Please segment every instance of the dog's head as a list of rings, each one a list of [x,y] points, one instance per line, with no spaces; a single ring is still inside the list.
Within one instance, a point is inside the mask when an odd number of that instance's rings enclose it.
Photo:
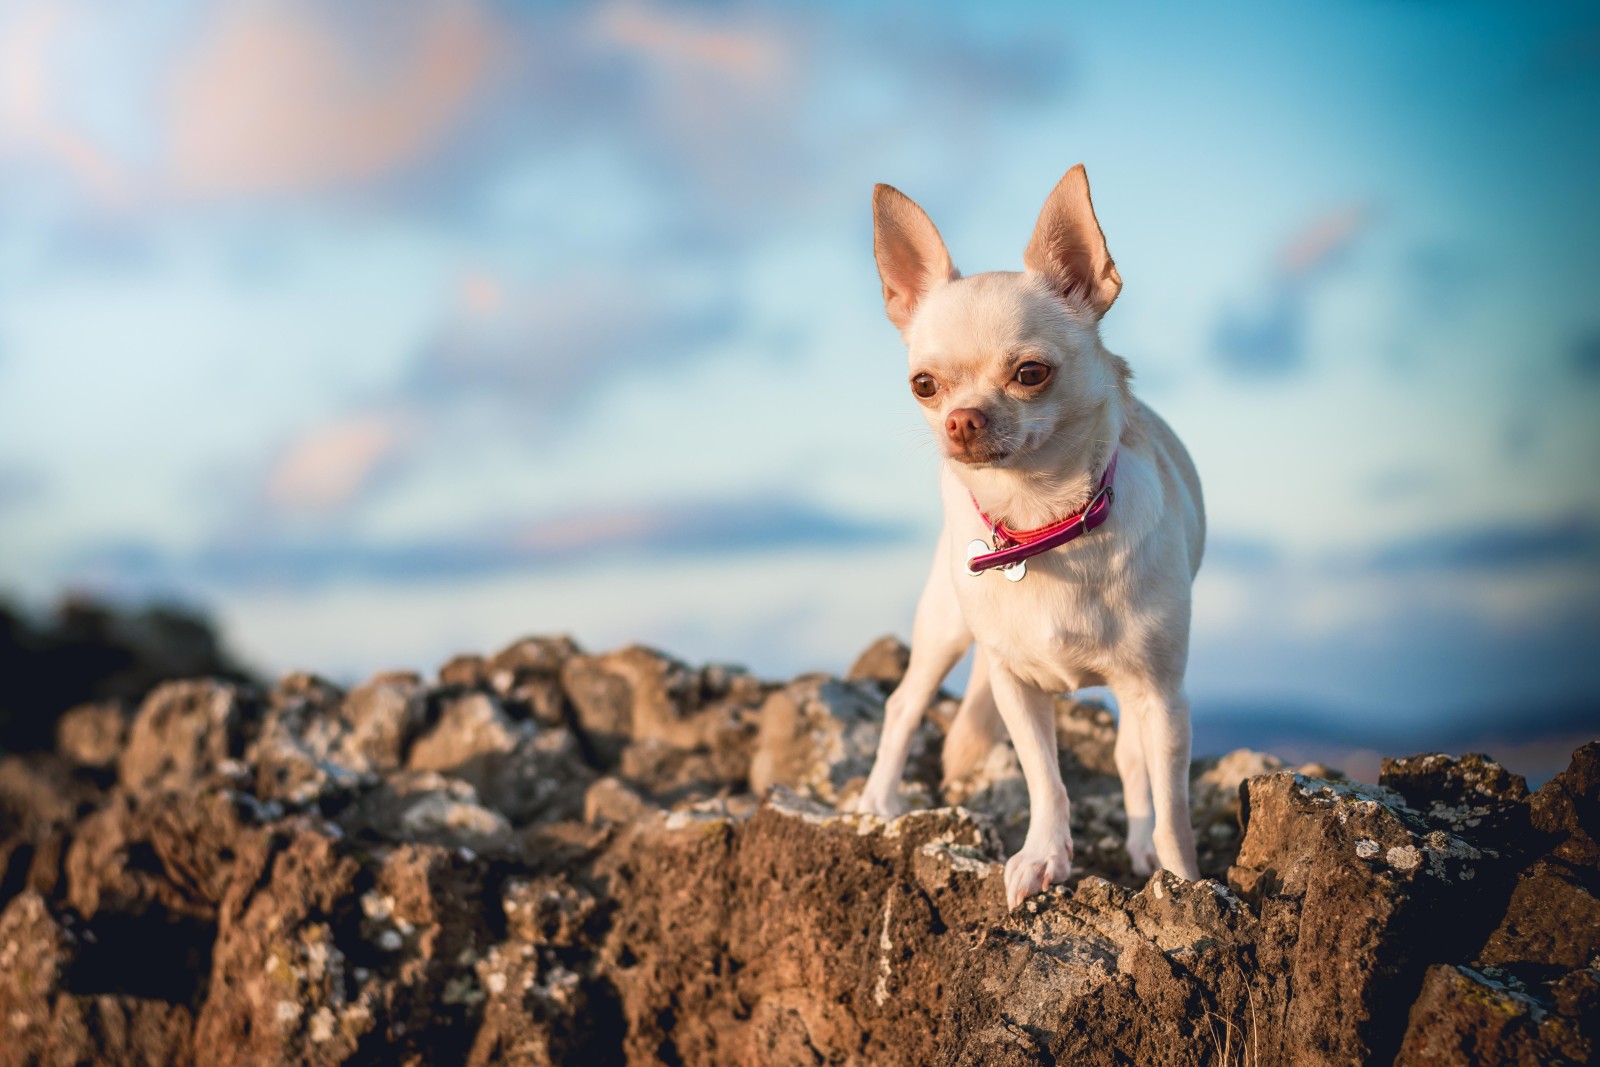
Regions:
[[[878,185],[874,191],[875,250],[888,316],[901,331],[909,350],[910,386],[947,458],[967,466],[1027,469],[1048,466],[1096,432],[1099,413],[1126,389],[1127,365],[1101,347],[1098,323],[1120,292],[1121,281],[1093,211],[1085,169],[1078,164],[1065,175],[1047,199],[1024,255],[1025,272],[992,272],[963,279],[954,266],[936,227],[920,207],[893,187]]]

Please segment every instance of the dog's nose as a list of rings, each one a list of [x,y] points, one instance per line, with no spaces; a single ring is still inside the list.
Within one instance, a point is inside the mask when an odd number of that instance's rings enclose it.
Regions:
[[[964,448],[970,448],[975,442],[979,434],[987,424],[987,420],[982,411],[975,408],[961,408],[953,411],[946,417],[945,426],[947,434],[952,441]]]

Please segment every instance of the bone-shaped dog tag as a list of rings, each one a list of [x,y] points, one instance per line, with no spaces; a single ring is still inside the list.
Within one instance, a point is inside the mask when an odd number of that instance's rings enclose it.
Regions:
[[[976,539],[968,543],[966,558],[968,562],[967,573],[973,577],[981,576],[982,572],[971,569],[971,563],[977,556],[989,553],[992,549],[989,543],[981,539]]]
[[[969,543],[967,550],[968,574],[974,576],[979,576],[984,572],[972,570],[971,562],[978,556],[998,550],[997,546],[993,546],[981,539],[975,539]],[[1025,561],[1020,561],[1000,568],[1001,573],[1005,576],[1007,580],[1014,583],[1022,580],[1026,575],[1026,566]]]

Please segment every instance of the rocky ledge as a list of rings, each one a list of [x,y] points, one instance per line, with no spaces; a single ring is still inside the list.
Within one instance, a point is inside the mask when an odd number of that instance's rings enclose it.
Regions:
[[[0,1063],[189,1063],[1270,1064],[1593,1063],[1600,1035],[1600,743],[1580,748],[1569,769],[1536,792],[1486,757],[1428,755],[1388,761],[1376,787],[1246,750],[1194,764],[1192,793],[1206,879],[1132,878],[1119,842],[1124,820],[1111,757],[1115,723],[1105,708],[1063,700],[1057,705],[1062,767],[1072,793],[1079,868],[1072,881],[1006,912],[1001,861],[1025,828],[1025,789],[1006,746],[968,779],[940,788],[936,751],[954,703],[943,700],[919,732],[906,791],[915,810],[893,821],[837,813],[868,771],[887,691],[905,665],[904,649],[889,639],[870,648],[845,679],[811,675],[775,685],[723,666],[694,668],[641,647],[589,656],[565,639],[533,639],[445,664],[435,681],[388,673],[348,691],[303,673],[266,690],[208,679],[164,684],[132,709],[113,702],[79,706],[60,720],[54,753],[0,759]]]

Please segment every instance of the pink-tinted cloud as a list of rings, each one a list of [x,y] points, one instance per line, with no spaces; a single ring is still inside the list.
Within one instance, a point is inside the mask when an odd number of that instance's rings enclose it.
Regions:
[[[170,181],[179,191],[199,195],[288,192],[363,181],[415,162],[436,149],[468,107],[496,57],[495,28],[476,3],[430,4],[412,25],[400,27],[406,45],[392,49],[365,48],[340,35],[315,6],[246,4],[222,9],[197,48],[178,64],[169,85]]]
[[[69,3],[35,3],[10,12],[10,18],[0,18],[0,162],[8,155],[37,159],[61,167],[96,201],[109,205],[123,203],[130,195],[131,179],[124,164],[57,110],[65,77],[62,54],[74,31],[82,28],[82,15]]]
[[[684,12],[632,2],[607,5],[596,13],[593,26],[597,40],[663,65],[711,73],[750,84],[770,84],[784,75],[790,56],[776,34],[760,28],[697,21]]]
[[[409,438],[409,426],[402,416],[383,413],[364,413],[320,425],[290,445],[271,467],[267,482],[267,501],[281,511],[295,513],[319,513],[331,511],[355,499],[374,479],[386,462],[395,457]]]
[[[1352,203],[1329,210],[1316,217],[1291,238],[1281,253],[1279,266],[1289,278],[1302,278],[1335,259],[1368,227],[1374,213],[1370,205],[1365,203]]]

